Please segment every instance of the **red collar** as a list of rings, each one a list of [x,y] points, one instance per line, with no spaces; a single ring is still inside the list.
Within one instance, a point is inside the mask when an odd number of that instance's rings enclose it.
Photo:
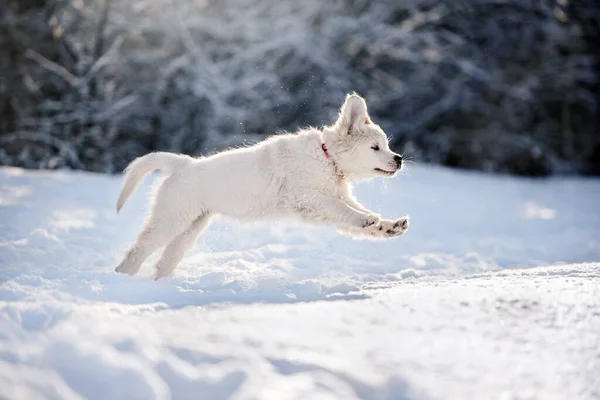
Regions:
[[[338,180],[341,182],[345,177],[345,176],[344,172],[340,170],[334,160],[332,160]],[[331,155],[329,152],[325,143],[322,143],[321,147],[325,155],[328,159],[331,159]]]
[[[331,157],[330,153],[329,153],[325,143],[322,143],[321,147],[325,154],[327,158],[331,158]]]

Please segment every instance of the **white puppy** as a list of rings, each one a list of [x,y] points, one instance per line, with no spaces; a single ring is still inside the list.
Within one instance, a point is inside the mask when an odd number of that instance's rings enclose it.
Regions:
[[[144,227],[118,267],[116,271],[133,275],[138,272],[143,261],[159,247],[167,245],[156,267],[156,279],[170,275],[214,215],[219,215],[247,220],[269,219],[297,216],[309,222],[335,225],[340,232],[356,237],[377,239],[392,238],[403,234],[409,227],[408,217],[392,220],[384,220],[358,203],[351,193],[351,181],[365,180],[377,176],[392,177],[402,168],[402,157],[389,149],[387,137],[380,127],[370,120],[364,99],[355,94],[347,96],[335,124],[319,129],[310,128],[294,134],[277,135],[250,147],[228,150],[209,157],[194,158],[187,156],[161,152],[153,153],[136,159],[127,167],[123,186],[117,204],[117,213],[146,174],[158,169],[169,175],[157,189]]]

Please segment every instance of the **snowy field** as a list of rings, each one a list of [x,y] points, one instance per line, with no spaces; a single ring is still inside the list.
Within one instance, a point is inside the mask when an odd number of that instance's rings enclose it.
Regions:
[[[137,277],[123,276],[112,271],[140,228],[145,209],[149,178],[117,217],[114,206],[121,182],[119,178],[78,172],[34,172],[11,168],[0,168],[0,398],[5,399],[331,399],[600,399],[600,180],[580,178],[524,179],[413,165],[404,175],[390,181],[377,180],[357,187],[358,199],[387,218],[411,215],[411,228],[404,237],[384,242],[356,241],[339,235],[332,229],[287,222],[240,225],[222,221],[215,222],[169,280],[151,281],[152,258]]]

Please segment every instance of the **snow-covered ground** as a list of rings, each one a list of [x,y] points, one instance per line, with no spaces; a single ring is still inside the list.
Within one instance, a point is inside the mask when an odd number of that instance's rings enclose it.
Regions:
[[[219,220],[205,233],[171,278],[157,282],[151,281],[151,259],[135,278],[114,273],[114,268],[139,229],[146,206],[146,190],[139,190],[118,217],[114,209],[120,178],[73,172],[34,172],[11,168],[0,168],[0,398],[185,399],[330,399],[591,399],[600,397],[600,262],[600,180],[577,178],[532,180],[413,165],[405,175],[391,181],[375,181],[358,186],[358,199],[387,217],[411,216],[411,228],[405,236],[386,242],[356,241],[339,235],[332,229],[287,222],[240,225]]]

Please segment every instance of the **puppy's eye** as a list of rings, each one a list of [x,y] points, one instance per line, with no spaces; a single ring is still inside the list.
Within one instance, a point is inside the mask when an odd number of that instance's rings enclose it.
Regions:
[[[378,145],[375,145],[371,147],[374,151],[379,151],[380,149]]]

